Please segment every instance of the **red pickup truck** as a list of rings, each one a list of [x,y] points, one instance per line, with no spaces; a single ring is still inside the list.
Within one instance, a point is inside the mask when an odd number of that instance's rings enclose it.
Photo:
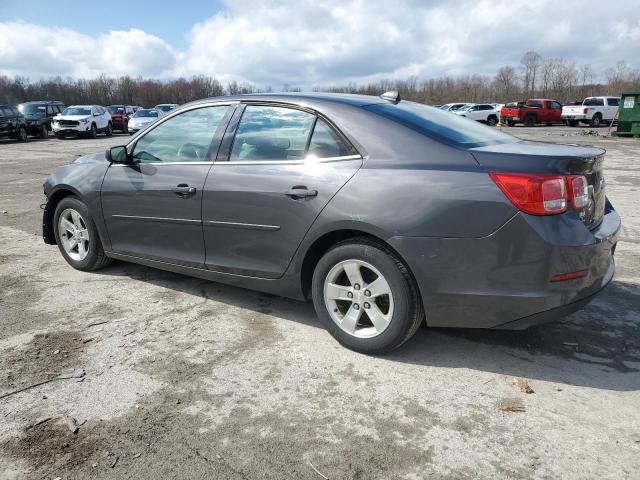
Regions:
[[[549,125],[556,123],[562,123],[561,115],[562,113],[562,104],[556,100],[550,99],[530,99],[523,103],[518,101],[518,104],[507,104],[500,111],[501,121],[509,126],[514,126],[518,123],[522,123],[526,126],[534,126],[540,123],[545,123]]]

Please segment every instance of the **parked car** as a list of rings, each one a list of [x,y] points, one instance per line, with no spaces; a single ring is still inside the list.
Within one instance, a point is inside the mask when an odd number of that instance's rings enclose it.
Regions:
[[[469,103],[449,103],[440,106],[439,109],[446,111],[455,111],[465,106],[470,105]]]
[[[561,118],[570,126],[575,126],[579,123],[587,123],[592,127],[598,127],[604,124],[608,125],[612,123],[616,117],[618,112],[620,97],[602,96],[597,97],[588,97],[578,106],[563,106]]]
[[[128,133],[128,127],[130,118],[134,113],[133,106],[127,105],[111,105],[107,107],[107,109],[111,116],[113,131],[117,130],[124,133]]]
[[[129,133],[132,135],[144,128],[151,123],[164,116],[164,112],[162,110],[150,109],[140,109],[130,118],[129,123]]]
[[[52,131],[52,120],[54,116],[60,114],[65,108],[64,103],[59,101],[46,101],[31,101],[22,103],[18,107],[19,111],[24,115],[27,125],[27,134],[34,136],[38,136],[42,138],[47,138],[50,131]]]
[[[166,113],[174,109],[180,105],[176,104],[159,104],[152,108],[158,110],[160,110]]]
[[[125,144],[57,168],[44,183],[43,237],[47,244],[57,244],[64,259],[75,269],[89,271],[104,267],[114,258],[301,300],[311,297],[320,319],[336,339],[349,348],[368,353],[386,352],[406,342],[426,319],[427,326],[522,329],[573,312],[588,303],[612,278],[620,218],[604,194],[604,149],[523,141],[497,130],[424,105],[401,100],[395,91],[380,96],[299,94],[229,96],[198,101],[179,107]]]
[[[96,137],[100,133],[104,133],[108,136],[112,136],[113,128],[110,112],[104,107],[97,105],[76,105],[68,107],[60,114],[54,117],[52,124],[53,130],[57,138],[62,139],[68,135]]]
[[[500,114],[503,121],[509,126],[515,126],[518,122],[530,127],[542,123],[549,125],[556,123],[561,123],[562,105],[556,100],[550,99],[529,99],[524,104],[513,107],[506,106],[502,108]]]
[[[491,126],[495,126],[498,122],[499,111],[493,104],[478,104],[474,105],[468,105],[457,110],[453,113],[464,117],[481,122],[486,123]]]
[[[0,138],[6,138],[15,139],[22,142],[27,142],[27,127],[25,117],[20,113],[18,109],[10,105],[0,105]]]

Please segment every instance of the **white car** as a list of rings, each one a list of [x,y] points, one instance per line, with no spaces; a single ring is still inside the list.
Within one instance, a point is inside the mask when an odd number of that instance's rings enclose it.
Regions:
[[[497,124],[499,116],[500,110],[495,104],[471,104],[454,111],[455,114],[493,126]]]
[[[66,108],[62,113],[55,116],[52,121],[52,129],[57,138],[61,139],[68,135],[96,137],[98,133],[104,133],[108,136],[112,135],[113,129],[111,115],[105,107],[97,105],[74,105]]]
[[[176,104],[159,104],[152,108],[158,110],[160,110],[166,114],[167,113],[180,105]]]
[[[466,103],[449,103],[440,106],[439,109],[446,111],[456,111],[461,108],[470,104]]]
[[[129,133],[132,135],[140,130],[144,128],[151,123],[164,116],[165,114],[162,110],[150,109],[139,109],[131,116],[128,125]]]
[[[589,97],[583,100],[582,105],[567,106],[563,106],[561,116],[562,120],[567,124],[571,126],[575,126],[580,122],[587,123],[592,127],[598,127],[604,124],[609,124],[613,122],[616,117],[618,111],[620,98],[618,97],[597,96],[599,97]]]

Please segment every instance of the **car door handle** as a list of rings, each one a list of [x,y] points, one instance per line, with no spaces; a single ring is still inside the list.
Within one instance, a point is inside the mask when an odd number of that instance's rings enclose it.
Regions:
[[[309,189],[305,186],[294,186],[284,195],[286,195],[295,200],[300,199],[314,197],[318,195],[318,191]]]
[[[196,192],[196,188],[194,187],[190,187],[186,184],[180,184],[173,188],[173,192],[177,195],[183,198],[187,198],[195,194]]]

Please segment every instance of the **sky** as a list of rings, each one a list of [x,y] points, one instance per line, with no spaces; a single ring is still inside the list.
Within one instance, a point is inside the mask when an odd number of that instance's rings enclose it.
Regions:
[[[359,1],[337,0],[135,1],[108,0],[99,4],[76,1],[0,0],[0,74],[26,76],[33,80],[55,76],[90,79],[103,73],[110,76],[127,75],[164,79],[202,75],[214,76],[224,83],[232,80],[277,88],[285,84],[303,88],[361,83],[383,79],[405,79],[412,75],[420,79],[476,74],[493,76],[501,65],[517,65],[524,52],[534,49],[544,57],[563,58],[578,65],[590,64],[598,79],[603,79],[605,70],[621,61],[640,69],[640,0],[432,0]]]

